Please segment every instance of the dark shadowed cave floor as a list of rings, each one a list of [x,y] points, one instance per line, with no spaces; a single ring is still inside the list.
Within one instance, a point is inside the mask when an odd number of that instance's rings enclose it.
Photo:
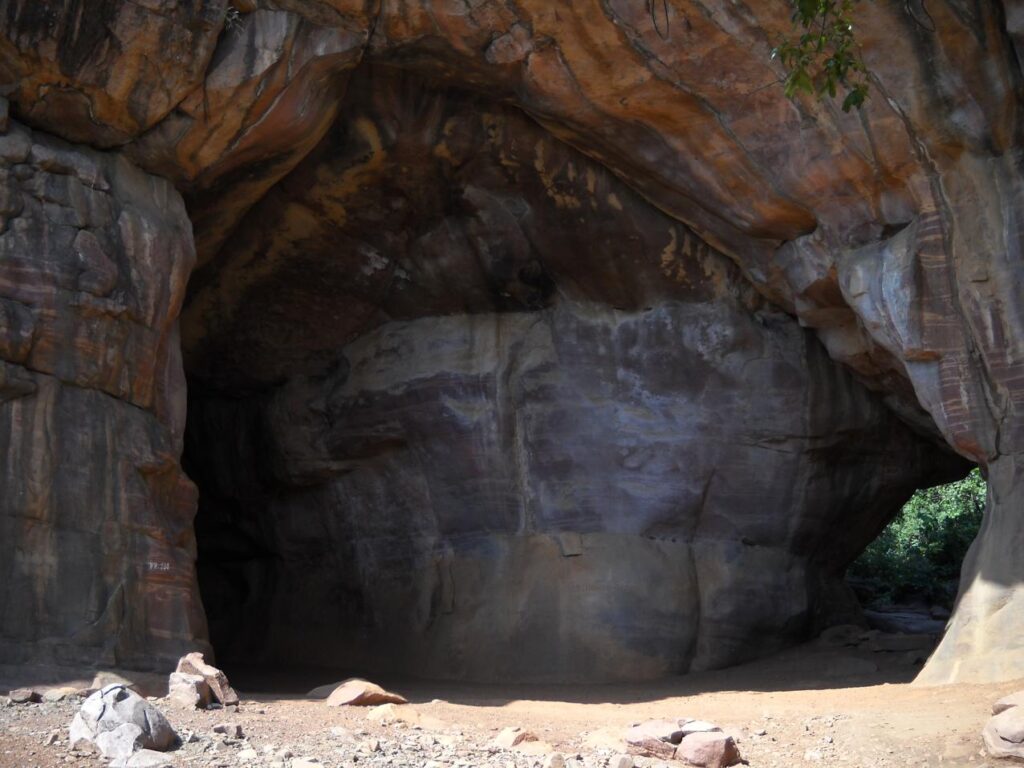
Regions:
[[[466,768],[473,766],[528,768],[544,765],[545,753],[555,750],[566,756],[565,768],[605,768],[624,747],[621,733],[632,723],[653,718],[689,716],[714,721],[737,738],[741,753],[751,766],[875,766],[994,765],[981,754],[980,732],[995,699],[1023,687],[1024,683],[927,688],[910,684],[917,669],[902,655],[823,647],[819,641],[735,668],[634,685],[549,686],[479,685],[383,680],[411,700],[401,714],[419,722],[380,722],[369,718],[367,708],[334,708],[301,697],[310,687],[335,681],[340,674],[309,669],[287,671],[227,669],[243,700],[238,712],[183,711],[157,701],[180,734],[195,733],[197,738],[169,755],[169,764],[184,766],[265,766],[269,768],[343,767],[348,768]],[[101,766],[106,760],[68,752],[67,727],[78,703],[68,702],[0,707],[0,766],[22,768],[71,765]],[[535,755],[489,747],[498,730],[507,726],[523,726],[551,746]],[[52,672],[0,670],[0,688],[31,684],[42,690],[55,684]],[[211,733],[212,726],[227,721],[241,724],[245,738],[236,741]],[[680,764],[637,757],[637,766],[656,768]],[[65,678],[64,683],[87,684],[89,680]]]

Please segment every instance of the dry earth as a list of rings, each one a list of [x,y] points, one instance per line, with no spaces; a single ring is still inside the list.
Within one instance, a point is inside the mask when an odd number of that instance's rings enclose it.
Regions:
[[[909,684],[917,669],[898,656],[855,649],[835,650],[812,644],[764,660],[727,670],[632,686],[474,686],[417,682],[383,681],[413,702],[400,711],[420,716],[421,723],[373,721],[365,708],[329,708],[322,702],[303,699],[300,692],[333,679],[310,670],[273,676],[228,669],[243,701],[237,711],[184,711],[157,701],[186,743],[167,758],[175,766],[240,766],[380,768],[465,768],[472,766],[527,768],[542,764],[550,750],[564,754],[567,768],[602,768],[623,749],[622,733],[629,724],[651,718],[690,716],[714,721],[734,736],[748,765],[764,768],[812,765],[874,768],[943,765],[995,766],[1002,762],[983,757],[979,735],[994,700],[1024,686],[1024,681],[994,685],[923,687]],[[105,766],[103,758],[70,751],[66,731],[78,701],[0,706],[0,767]],[[527,728],[552,747],[533,755],[489,746],[500,729],[512,725]],[[40,690],[55,684],[29,669],[3,674],[4,687],[33,681]],[[211,732],[214,726],[225,721],[241,725],[244,738],[233,739]],[[638,758],[637,765],[658,768],[662,761]]]

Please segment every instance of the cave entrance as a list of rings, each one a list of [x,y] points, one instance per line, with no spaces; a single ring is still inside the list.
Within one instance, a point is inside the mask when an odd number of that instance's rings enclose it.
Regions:
[[[847,572],[847,580],[863,606],[869,626],[884,632],[919,634],[941,637],[956,600],[961,568],[969,547],[979,533],[986,504],[986,482],[976,467],[963,478],[950,483],[919,489],[850,567]]]
[[[359,593],[347,591],[357,541],[343,530],[330,530],[328,519],[317,518],[326,503],[310,480],[283,476],[266,411],[271,397],[260,392],[230,397],[194,382],[190,384],[188,421],[183,466],[200,490],[195,526],[197,542],[197,573],[211,640],[219,663],[244,685],[261,690],[301,690],[326,681],[318,668],[331,667],[336,680],[356,669],[345,662],[354,658],[350,644],[363,620]]]
[[[945,446],[916,432],[831,358],[814,333],[756,292],[733,261],[653,206],[606,168],[559,141],[516,109],[374,71],[352,81],[340,119],[314,150],[264,197],[191,278],[181,326],[190,402],[184,466],[201,491],[196,526],[200,583],[217,658],[230,665],[339,667],[341,671],[499,682],[632,682],[743,663],[805,640],[844,595],[843,572],[916,487],[957,477],[966,467]]]
[[[184,466],[201,491],[196,525],[200,587],[218,660],[230,671],[256,671],[260,686],[303,688],[349,675],[418,676],[497,682],[604,682],[649,679],[740,664],[812,638],[847,608],[843,573],[922,480],[962,476],[964,464],[921,441],[841,373],[821,393],[827,410],[835,386],[846,386],[872,416],[862,427],[805,453],[752,443],[750,419],[727,422],[700,401],[706,388],[661,384],[657,369],[672,354],[680,371],[696,363],[690,351],[670,337],[660,342],[657,365],[612,355],[594,372],[604,338],[580,342],[580,329],[609,323],[613,312],[589,306],[546,311],[387,323],[347,345],[333,365],[316,374],[297,374],[281,384],[240,394],[191,380]],[[886,542],[905,540],[913,525],[940,527],[942,578],[953,579],[970,533],[954,524],[961,512],[945,508],[961,499],[983,504],[983,484],[975,473],[962,483],[921,491],[850,572],[858,593],[898,584],[884,567],[903,573],[917,561],[889,562]],[[819,356],[813,337],[791,334],[780,314],[775,332]],[[772,417],[755,428],[808,429],[804,416],[789,414],[781,428]],[[904,680],[914,669],[885,664],[871,669]],[[939,522],[920,523],[915,510],[935,502]],[[643,390],[617,388],[623,372],[636,372]],[[657,323],[646,311],[625,321],[616,311],[617,322]],[[719,370],[708,373],[718,387],[736,383]],[[740,463],[747,476],[722,476],[722,468]],[[652,405],[647,399],[654,381],[664,387]],[[914,596],[899,590],[890,602]],[[806,380],[797,368],[792,385]]]

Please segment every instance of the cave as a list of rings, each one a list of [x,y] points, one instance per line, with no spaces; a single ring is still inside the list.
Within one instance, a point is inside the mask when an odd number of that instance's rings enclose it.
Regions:
[[[858,109],[776,87],[782,72],[770,40],[792,26],[786,4],[671,3],[655,29],[649,3],[339,3],[314,0],[160,3],[105,2],[95,15],[73,0],[49,7],[21,0],[0,21],[0,549],[0,657],[12,664],[75,664],[168,672],[185,652],[216,649],[217,659],[267,666],[294,662],[462,680],[636,680],[732,665],[798,642],[858,612],[842,573],[914,491],[980,467],[988,483],[986,514],[963,568],[954,615],[920,682],[996,682],[1021,677],[1024,585],[1024,332],[1021,319],[1022,214],[1020,24],[1001,4],[930,3],[928,30],[905,4],[863,4],[858,26],[873,93]],[[890,45],[895,29],[913,44]]]
[[[752,289],[735,265],[687,228],[651,206],[602,166],[553,137],[522,113],[466,91],[436,88],[408,74],[370,69],[352,83],[340,119],[315,150],[246,217],[216,256],[195,272],[182,316],[189,399],[183,468],[200,489],[196,527],[199,581],[214,649],[223,663],[279,667],[300,663],[351,671],[490,681],[559,682],[638,680],[736,664],[808,638],[830,624],[859,620],[857,602],[843,582],[845,569],[915,488],[964,473],[968,465],[928,434],[910,428],[874,393],[832,362],[816,336]]]

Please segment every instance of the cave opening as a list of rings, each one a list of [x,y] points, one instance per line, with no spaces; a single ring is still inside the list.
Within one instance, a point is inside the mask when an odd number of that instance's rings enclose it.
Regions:
[[[871,634],[838,636],[848,677],[909,681],[926,658],[942,630],[953,576],[974,522],[944,508],[938,525],[926,520],[934,502],[974,505],[985,484],[974,472],[966,480],[918,491],[872,544],[869,536],[913,489],[893,475],[866,493],[850,493],[828,531],[776,546],[750,538],[765,511],[713,480],[679,506],[682,464],[639,466],[620,450],[611,465],[572,446],[576,465],[559,492],[576,491],[572,519],[548,497],[534,509],[534,530],[524,529],[523,505],[502,465],[509,452],[498,423],[490,436],[479,420],[501,419],[494,382],[478,375],[456,384],[450,376],[403,383],[401,395],[347,389],[359,343],[341,366],[242,397],[192,384],[183,467],[201,490],[196,525],[199,582],[217,662],[251,687],[301,692],[329,680],[368,675],[382,681],[422,677],[492,682],[609,682],[656,678],[744,663],[816,637],[824,627],[861,622],[857,600],[867,609],[865,630],[921,637],[879,641]],[[827,451],[812,475],[800,473],[816,501],[841,498],[835,477],[865,477],[863,447],[850,456]],[[622,422],[596,437],[587,414],[578,412],[543,439],[511,447],[546,452],[528,474],[540,474],[571,430],[585,429],[584,440],[611,440]],[[942,542],[941,568],[917,573],[908,531],[929,527],[933,540]],[[716,526],[729,514],[748,530],[736,541],[733,530],[694,531],[692,519],[711,511]],[[710,623],[716,643],[732,642],[729,653],[709,654],[698,632]],[[601,475],[600,493],[634,483],[602,509],[593,499]],[[944,582],[929,597],[900,585],[922,586],[941,569]],[[694,435],[682,435],[670,451],[692,457]],[[656,510],[636,506],[660,493],[666,503]],[[813,658],[804,677],[794,675],[787,686],[815,676]],[[867,502],[876,513],[849,520]],[[551,475],[529,484],[541,494]],[[766,494],[777,492],[765,476],[759,477]],[[718,604],[711,611],[700,604],[709,594]],[[743,627],[756,605],[765,611]],[[896,542],[904,548],[897,557],[886,549]],[[830,686],[847,680],[830,671]],[[707,431],[700,438],[724,439]]]
[[[215,256],[206,258],[193,276],[181,324],[189,397],[183,466],[200,490],[196,524],[199,580],[213,647],[224,666],[333,668],[348,673],[509,682],[604,682],[644,680],[729,666],[772,654],[858,613],[844,572],[915,489],[961,476],[968,467],[938,439],[908,427],[886,402],[832,360],[814,332],[757,292],[733,261],[644,199],[607,168],[559,141],[520,111],[459,91],[434,90],[394,72],[370,70],[352,82],[341,118],[314,151],[259,201]]]
[[[940,637],[951,614],[957,596],[961,570],[969,549],[979,533],[986,504],[987,486],[980,469],[976,467],[963,477],[952,482],[918,489],[847,570],[847,580],[863,607],[869,625],[883,631],[929,634]]]

